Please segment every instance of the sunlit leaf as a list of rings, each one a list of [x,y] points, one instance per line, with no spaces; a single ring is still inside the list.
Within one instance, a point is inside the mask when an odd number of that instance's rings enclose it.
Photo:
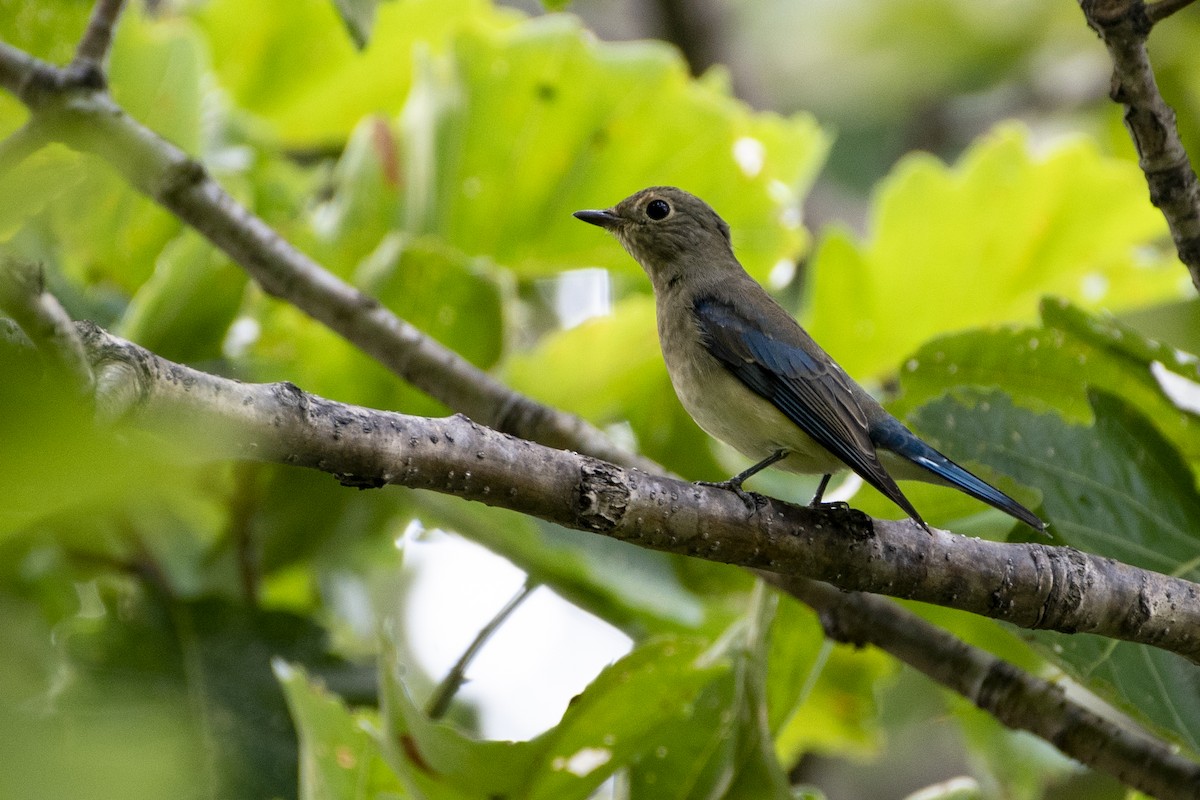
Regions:
[[[854,375],[868,378],[892,369],[932,335],[993,323],[1032,321],[1039,296],[1052,291],[1092,309],[1102,304],[1114,309],[1180,296],[1184,275],[1172,258],[1147,250],[1166,235],[1163,218],[1147,201],[1143,177],[1133,164],[1101,156],[1092,144],[1082,139],[1060,144],[1043,156],[1031,155],[1026,133],[1008,125],[979,140],[952,169],[926,155],[907,156],[876,192],[869,239],[860,245],[844,232],[828,234],[815,255],[807,323],[811,334]]]
[[[406,226],[411,231],[437,234],[467,253],[484,253],[527,276],[560,271],[563,267],[601,265],[629,271],[637,268],[612,241],[570,217],[576,209],[611,205],[636,190],[654,184],[676,184],[708,199],[730,221],[738,254],[751,272],[763,278],[780,259],[794,260],[805,243],[798,212],[799,199],[824,155],[827,139],[810,117],[755,114],[731,97],[719,74],[693,82],[677,52],[656,43],[597,43],[571,16],[549,15],[520,25],[464,34],[446,59],[425,59],[401,120],[407,145]]]
[[[279,139],[300,147],[341,142],[365,114],[394,111],[400,108],[410,88],[413,48],[441,51],[451,35],[468,26],[509,24],[519,18],[512,10],[495,8],[485,0],[406,0],[379,4],[368,47],[359,52],[347,36],[331,0],[270,0],[248,4],[235,0],[215,0],[200,7],[195,16],[211,44],[215,69],[222,86],[230,93],[239,107],[268,122]]]

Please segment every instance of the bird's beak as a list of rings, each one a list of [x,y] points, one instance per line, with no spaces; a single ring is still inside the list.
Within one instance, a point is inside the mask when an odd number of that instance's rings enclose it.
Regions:
[[[620,224],[622,218],[608,210],[582,210],[573,213],[575,217],[581,220],[600,227],[611,230]]]

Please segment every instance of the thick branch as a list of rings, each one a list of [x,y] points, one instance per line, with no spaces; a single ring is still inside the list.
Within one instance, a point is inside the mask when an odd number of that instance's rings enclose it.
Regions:
[[[656,470],[654,462],[619,448],[600,431],[579,418],[545,406],[515,392],[328,271],[278,236],[267,224],[236,201],[211,178],[201,164],[125,114],[104,91],[90,84],[74,83],[66,73],[0,42],[0,83],[25,102],[46,131],[68,146],[103,157],[135,187],[203,234],[249,273],[267,293],[289,302],[338,333],[416,387],[454,409],[491,427],[552,446],[579,450],[616,463]]]
[[[1200,662],[1200,586],[1065,547],[1000,543],[923,530],[909,521],[873,520],[860,512],[800,507],[765,497],[749,519],[743,501],[730,492],[639,472],[498,433],[461,416],[430,419],[345,405],[310,395],[290,384],[244,384],[174,364],[86,323],[79,324],[97,375],[97,407],[178,438],[181,430],[196,430],[198,439],[188,445],[220,457],[236,457],[309,467],[331,473],[350,486],[378,487],[389,483],[455,495],[658,550],[826,581],[845,589],[880,593],[947,606],[1033,628],[1090,633],[1157,646]],[[101,392],[119,388],[107,399]]]
[[[1189,270],[1194,284],[1200,290],[1200,186],[1179,135],[1174,112],[1161,95],[1147,54],[1146,41],[1153,23],[1151,12],[1160,18],[1173,11],[1178,4],[1161,2],[1147,7],[1141,0],[1078,0],[1088,23],[1105,43],[1114,66],[1110,90],[1111,99],[1125,106],[1124,121],[1139,155],[1139,164],[1146,177],[1152,202],[1166,218],[1180,259]]]
[[[1066,755],[1157,798],[1184,800],[1200,796],[1200,765],[1173,752],[1166,744],[1145,734],[1122,727],[1069,699],[1059,686],[1026,673],[987,652],[967,644],[894,603],[870,595],[841,592],[822,582],[765,574],[766,579],[817,610],[827,635],[838,641],[855,645],[874,644],[971,701],[1010,728],[1028,731],[1055,745]]]

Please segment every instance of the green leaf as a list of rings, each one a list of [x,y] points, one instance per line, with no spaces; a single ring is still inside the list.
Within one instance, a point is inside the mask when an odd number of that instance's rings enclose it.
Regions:
[[[952,169],[926,155],[908,155],[881,185],[873,201],[871,238],[859,245],[844,231],[827,235],[814,257],[807,323],[810,332],[853,376],[881,375],[935,334],[1005,321],[1030,322],[1037,297],[1051,291],[1089,307],[1125,308],[1179,296],[1183,275],[1172,257],[1143,255],[1166,234],[1161,215],[1147,202],[1143,177],[1134,164],[1100,156],[1094,145],[1082,139],[1059,145],[1044,156],[1031,156],[1027,133],[1012,125],[1001,127],[973,145]]]
[[[76,44],[84,31],[90,12],[90,4],[83,2],[72,2],[62,1],[36,4],[20,0],[0,0],[0,39],[33,55],[56,64],[64,64],[70,61]]]
[[[200,154],[204,130],[204,84],[209,67],[204,43],[196,30],[185,21],[168,15],[149,18],[137,10],[123,16],[115,32],[108,76],[114,100],[131,116],[189,154]]]
[[[499,357],[503,346],[504,316],[501,290],[486,260],[464,256],[430,239],[410,239],[395,235],[384,240],[373,254],[361,264],[353,280],[406,321],[482,368],[490,367]],[[336,334],[291,307],[266,302],[257,310],[263,333],[248,351],[247,360],[262,380],[290,379],[313,393],[375,408],[400,409],[406,413],[431,416],[445,413],[444,407],[419,391],[397,381],[393,373]]]
[[[265,121],[277,138],[295,147],[339,144],[366,114],[398,111],[407,96],[412,80],[412,52],[416,47],[438,52],[444,49],[450,36],[467,26],[508,24],[520,17],[509,9],[496,9],[486,0],[407,0],[379,5],[368,47],[359,52],[348,38],[330,0],[265,0],[248,5],[237,0],[213,0],[195,10],[195,19],[211,43],[213,63],[220,83],[238,107]]]
[[[506,27],[476,28],[458,38],[450,57],[425,59],[401,120],[406,145],[406,229],[436,234],[466,253],[483,253],[526,276],[559,272],[564,266],[604,266],[633,272],[633,263],[613,242],[570,217],[577,209],[611,205],[633,191],[652,184],[674,183],[709,199],[730,222],[740,258],[752,273],[762,278],[782,259],[793,261],[805,243],[798,215],[799,197],[825,154],[827,139],[810,117],[755,114],[731,97],[719,74],[693,81],[676,51],[658,43],[601,44],[568,15],[549,15]]]
[[[786,596],[781,596],[779,608],[771,630],[767,675],[768,707],[777,750],[782,764],[795,764],[806,752],[815,752],[866,757],[877,753],[883,742],[875,696],[878,684],[895,670],[895,663],[879,650],[836,645],[827,640],[813,610]]]
[[[770,630],[778,599],[761,584],[757,584],[747,613],[722,634],[712,653],[721,653],[732,660],[734,668],[709,684],[694,704],[693,714],[670,723],[664,746],[657,748],[651,757],[642,758],[629,773],[630,797],[681,800],[685,798],[774,798],[791,800],[791,787],[776,755],[770,715],[772,690],[768,685]]]
[[[374,800],[383,792],[400,799],[411,797],[384,759],[373,731],[379,727],[374,714],[351,711],[340,698],[309,677],[302,668],[277,659],[273,664],[276,677],[283,688],[299,739],[300,800]]]
[[[4,796],[59,798],[78,797],[81,785],[95,798],[145,798],[171,796],[278,797],[295,796],[297,768],[295,738],[280,689],[271,675],[269,660],[273,654],[312,666],[329,663],[322,632],[308,620],[279,613],[252,613],[218,600],[179,601],[128,590],[112,591],[113,581],[93,582],[81,587],[85,605],[55,626],[56,662],[50,673],[41,676],[42,691],[22,698],[22,709],[1,702],[0,788],[20,787]]]
[[[221,357],[223,341],[240,307],[247,280],[246,274],[195,232],[186,231],[166,246],[155,264],[155,273],[137,290],[120,325],[112,332],[138,343],[165,358],[183,362],[215,360]]]
[[[921,347],[905,364],[902,373],[904,394],[890,409],[903,416],[922,403],[958,386],[1003,388],[1017,403],[1037,411],[1054,410],[1069,421],[1088,422],[1093,418],[1087,391],[1088,387],[1119,395],[1152,420],[1161,432],[1183,450],[1190,461],[1200,459],[1200,420],[1192,413],[1182,410],[1164,394],[1162,373],[1168,372],[1187,383],[1200,383],[1200,371],[1192,357],[1147,338],[1114,319],[1092,315],[1057,298],[1042,302],[1043,326],[982,330],[937,338]]]
[[[81,166],[82,156],[61,146],[48,146],[31,155],[20,163],[0,174],[0,242],[7,241],[17,233],[28,219],[43,213],[47,205],[55,201],[64,193],[74,190],[82,181]]]
[[[586,798],[613,772],[654,751],[655,747],[670,740],[662,738],[667,724],[694,714],[697,697],[705,687],[728,671],[728,664],[703,662],[704,640],[670,636],[648,641],[607,669],[571,703],[559,725],[527,742],[475,741],[444,723],[431,722],[414,704],[400,678],[399,666],[389,662],[382,676],[386,733],[384,752],[402,780],[424,796],[440,798],[509,796],[540,800]]]
[[[959,451],[1041,489],[1049,529],[1057,541],[1139,567],[1195,581],[1200,578],[1200,536],[1200,497],[1190,470],[1177,451],[1142,414],[1117,397],[1096,391],[1089,393],[1095,422],[1091,427],[1070,424],[1052,413],[1040,414],[1017,407],[1003,393],[962,391],[922,406],[913,417],[935,446]],[[1178,656],[1150,647],[1085,636],[1047,636],[1051,656],[1091,688],[1196,751],[1200,742],[1200,702],[1194,688],[1195,667]]]

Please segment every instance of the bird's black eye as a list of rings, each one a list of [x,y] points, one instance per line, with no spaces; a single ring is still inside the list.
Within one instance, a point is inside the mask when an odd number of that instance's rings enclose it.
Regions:
[[[646,208],[646,214],[651,220],[658,221],[667,217],[671,210],[670,205],[665,201],[661,199],[656,199],[649,202]]]

